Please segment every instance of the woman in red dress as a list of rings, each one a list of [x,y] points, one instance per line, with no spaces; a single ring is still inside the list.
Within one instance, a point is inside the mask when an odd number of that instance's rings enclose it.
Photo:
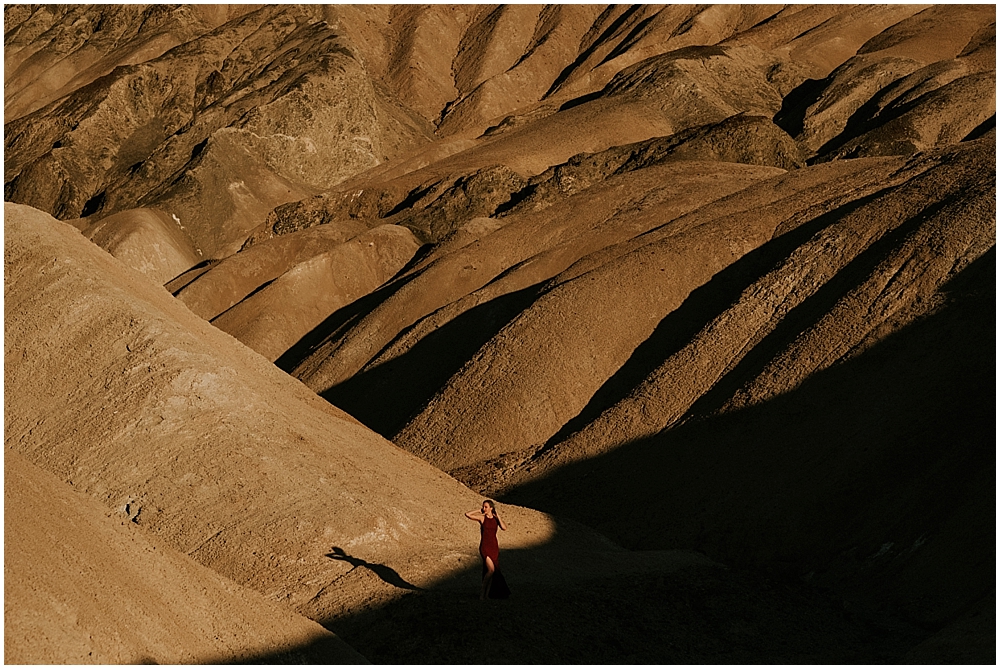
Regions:
[[[506,531],[507,527],[497,513],[494,502],[490,500],[485,500],[480,511],[468,511],[465,516],[480,523],[481,535],[479,551],[483,561],[483,579],[480,599],[486,599],[490,591],[490,586],[498,564],[499,551],[497,537],[497,528]]]

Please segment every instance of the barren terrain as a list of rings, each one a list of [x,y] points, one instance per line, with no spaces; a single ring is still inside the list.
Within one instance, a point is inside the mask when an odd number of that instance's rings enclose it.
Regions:
[[[494,663],[995,663],[995,5],[397,5],[4,5],[4,281],[5,661],[15,663],[262,662]],[[478,528],[461,515],[494,497],[510,530],[500,535],[501,566],[514,593],[509,601],[478,601]]]

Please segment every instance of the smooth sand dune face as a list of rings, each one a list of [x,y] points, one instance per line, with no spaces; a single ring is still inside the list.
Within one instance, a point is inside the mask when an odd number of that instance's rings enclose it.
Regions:
[[[482,660],[458,631],[456,646],[418,651],[427,619],[456,631],[483,622],[447,596],[455,574],[477,568],[464,511],[478,505],[477,491],[569,518],[569,524],[513,506],[508,544],[524,577],[553,597],[603,611],[607,589],[693,563],[661,549],[691,549],[766,580],[777,575],[807,593],[783,620],[803,620],[805,635],[764,636],[760,611],[748,615],[735,601],[772,602],[773,589],[729,590],[717,625],[701,604],[680,592],[702,592],[706,571],[653,587],[658,632],[627,641],[598,617],[544,605],[545,615],[581,624],[527,644],[517,662],[564,660],[560,647],[597,661],[692,663],[990,661],[993,644],[980,584],[988,581],[993,398],[987,342],[995,271],[995,8],[987,5],[5,6],[5,447],[108,508],[139,509],[135,527],[230,579],[326,624],[347,625],[374,661],[413,661],[407,654],[456,662]],[[437,586],[403,602],[374,566],[409,584]],[[631,549],[660,549],[645,557],[611,546],[588,528],[597,528]],[[522,651],[516,625],[496,629],[505,647]],[[604,586],[590,581],[605,563]]]
[[[324,628],[220,576],[135,526],[126,513],[112,514],[105,506],[30,463],[17,452],[8,450],[4,455],[5,661],[10,663],[83,664],[182,664],[281,656],[315,662],[363,663],[365,659]],[[323,648],[309,656],[296,658],[293,652],[312,643]]]

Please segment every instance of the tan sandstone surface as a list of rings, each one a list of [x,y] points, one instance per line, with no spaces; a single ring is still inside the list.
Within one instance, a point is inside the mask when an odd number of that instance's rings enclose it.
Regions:
[[[208,663],[224,659],[251,660],[258,656],[282,657],[282,651],[309,662],[356,664],[365,660],[324,628],[234,583],[135,528],[126,515],[110,514],[103,504],[76,491],[12,450],[4,455],[5,568],[11,576],[4,585],[5,659],[6,663],[145,664]],[[304,646],[323,650],[300,658],[294,652]]]
[[[224,576],[302,614],[322,620],[452,578],[477,561],[464,510],[477,507],[478,495],[428,464],[399,449],[322,400],[249,349],[191,313],[165,291],[94,246],[71,227],[27,206],[5,205],[5,308],[10,315],[5,324],[5,441],[13,456],[46,469],[68,485],[151,534],[154,545],[167,545]],[[672,551],[651,559],[629,553],[582,526],[558,529],[555,521],[533,510],[505,507],[511,531],[504,536],[505,550],[543,549],[525,571],[547,571],[573,554],[595,554],[576,571],[575,579],[600,574],[609,561],[625,572],[670,570],[707,560]],[[216,648],[219,658],[279,654],[289,643],[244,640]],[[7,606],[17,608],[19,596],[31,601],[37,592],[15,588],[17,572],[8,572]],[[132,644],[133,653],[158,656],[155,642]],[[8,536],[6,551],[29,551],[16,532]],[[62,663],[79,656],[69,648],[45,657]],[[9,658],[31,659],[30,649],[11,645]]]
[[[5,500],[7,505],[5,652],[15,662],[371,661],[378,663],[995,663],[995,6],[989,5],[4,5]],[[514,594],[507,602],[478,602],[477,527],[461,516],[487,496],[495,497],[511,530],[501,534],[501,562]],[[199,612],[175,625],[178,607]]]

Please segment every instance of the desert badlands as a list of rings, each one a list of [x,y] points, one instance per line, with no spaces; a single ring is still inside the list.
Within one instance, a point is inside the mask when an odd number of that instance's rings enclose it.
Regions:
[[[994,5],[4,5],[4,660],[9,663],[995,663],[996,10]],[[509,529],[500,533],[499,564],[514,594],[480,602],[479,529],[462,515],[492,497]]]

